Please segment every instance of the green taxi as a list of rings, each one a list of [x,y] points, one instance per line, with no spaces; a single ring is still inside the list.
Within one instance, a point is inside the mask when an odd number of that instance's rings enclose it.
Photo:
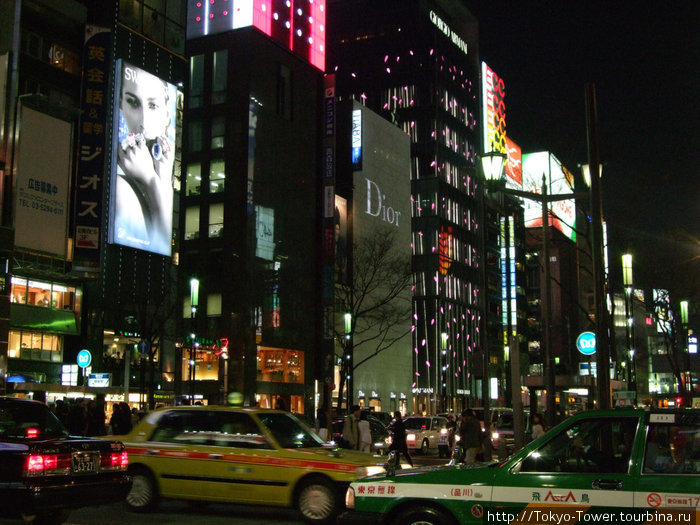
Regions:
[[[126,498],[128,508],[139,513],[154,510],[160,497],[196,501],[260,504],[298,508],[307,522],[320,524],[332,521],[343,508],[343,496],[350,482],[360,477],[385,472],[379,457],[369,454],[332,448],[292,414],[274,410],[203,406],[167,407],[148,413],[130,434],[118,437],[126,445],[129,456],[129,470],[133,478],[132,487]]]
[[[395,472],[390,460],[386,474],[369,477],[353,482],[346,493],[346,505],[350,510],[340,516],[339,524],[442,525],[504,523],[562,525],[591,522],[634,523],[700,523],[700,410],[649,411],[638,408],[581,412],[571,417],[505,460],[486,464],[468,465],[460,464]]]

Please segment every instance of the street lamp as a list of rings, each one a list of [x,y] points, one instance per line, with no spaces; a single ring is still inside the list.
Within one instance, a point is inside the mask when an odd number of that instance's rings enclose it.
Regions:
[[[623,282],[625,297],[625,318],[627,351],[627,378],[628,388],[636,392],[636,366],[634,356],[635,352],[634,343],[634,324],[632,300],[633,283],[632,258],[632,254],[624,254],[622,257]],[[635,394],[635,405],[636,403],[636,393]]]
[[[193,277],[190,281],[190,296],[191,326],[193,331],[190,335],[190,340],[191,344],[190,349],[189,372],[190,388],[190,404],[193,404],[194,400],[196,372],[196,350],[197,344],[195,340],[196,338],[194,331],[195,316],[198,305],[199,285],[199,280]]]
[[[344,315],[345,351],[344,362],[341,366],[341,373],[344,367],[346,371],[347,397],[347,401],[346,405],[348,410],[350,409],[352,400],[351,397],[354,393],[353,376],[353,351],[352,328],[352,313],[346,312]]]
[[[688,402],[687,406],[692,406],[692,399],[693,393],[692,378],[690,368],[690,353],[688,335],[688,313],[689,303],[686,299],[680,302],[680,312],[682,332],[682,346],[684,358],[684,367],[686,371],[686,394],[688,397]]]

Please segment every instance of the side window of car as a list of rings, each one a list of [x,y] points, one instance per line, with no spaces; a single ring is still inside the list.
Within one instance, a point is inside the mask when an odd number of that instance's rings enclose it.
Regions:
[[[262,449],[271,449],[270,445],[255,421],[247,413],[227,412],[213,412],[212,429],[213,445],[228,447]]]
[[[156,427],[150,439],[151,441],[158,442],[178,442],[176,439],[184,433],[186,424],[186,413],[182,411],[170,411],[162,415],[159,419]]]
[[[685,474],[700,474],[700,426],[689,424],[679,424],[651,423],[646,436],[645,453],[643,472],[647,474],[657,473],[666,474],[680,473]]]
[[[534,451],[521,463],[519,472],[563,472],[586,473],[626,473],[629,468],[629,460],[639,419],[633,416],[625,418],[590,418],[577,420],[563,430],[553,436],[544,444]]]

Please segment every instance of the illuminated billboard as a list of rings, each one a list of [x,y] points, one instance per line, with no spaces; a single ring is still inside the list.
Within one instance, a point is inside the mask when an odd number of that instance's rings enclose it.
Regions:
[[[171,244],[173,209],[173,170],[175,165],[178,91],[175,86],[144,70],[119,60],[116,71],[114,117],[118,129],[113,131],[109,242],[164,255],[171,256]]]
[[[187,13],[187,38],[191,39],[241,28],[253,26],[306,60],[322,71],[325,69],[325,17],[326,0],[306,0],[302,1],[276,0],[188,0]]]
[[[506,187],[521,190],[523,186],[522,163],[522,152],[520,147],[514,142],[506,136],[507,160],[505,172],[506,176]]]
[[[534,193],[541,194],[542,190],[542,180],[544,175],[548,195],[568,194],[572,193],[573,175],[550,153],[545,151],[522,155],[523,179],[523,190]],[[574,198],[549,203],[549,224],[560,231],[569,239],[575,240],[575,223],[576,215]],[[523,199],[525,227],[542,227],[542,208],[540,202],[530,199]]]
[[[505,88],[503,79],[497,76],[489,66],[484,62],[482,62],[482,90],[483,134],[484,152],[498,152],[507,154],[506,133],[506,123]]]

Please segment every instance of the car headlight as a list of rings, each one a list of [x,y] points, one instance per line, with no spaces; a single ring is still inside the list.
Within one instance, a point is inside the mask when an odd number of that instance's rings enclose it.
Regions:
[[[345,504],[347,508],[354,508],[355,504],[355,494],[354,490],[351,485],[347,490],[346,492],[345,499]]]
[[[416,434],[412,433],[406,435],[408,436],[406,437],[407,441],[415,441],[416,439]]]
[[[391,436],[389,436],[385,438],[385,442],[387,445],[391,445],[392,444],[392,440]]]
[[[456,435],[455,438],[455,443],[459,442],[461,438],[459,435]]]
[[[373,465],[369,466],[356,467],[355,472],[358,478],[372,476],[385,473],[387,471],[383,465]]]
[[[448,432],[449,431],[445,428],[444,428],[440,430],[440,434],[442,435],[446,435]]]
[[[492,435],[492,439],[497,440],[498,440],[499,436],[498,432],[493,432]]]

